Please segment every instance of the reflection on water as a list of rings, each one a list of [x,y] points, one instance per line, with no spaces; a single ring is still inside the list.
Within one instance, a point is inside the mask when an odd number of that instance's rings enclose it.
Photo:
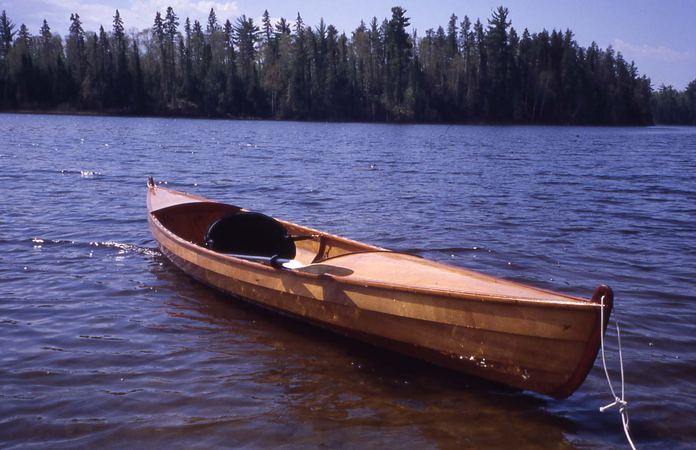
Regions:
[[[241,205],[352,238],[575,295],[589,296],[596,284],[609,283],[616,292],[616,315],[621,321],[633,437],[641,448],[688,448],[696,439],[691,421],[696,411],[693,284],[696,205],[696,131],[684,128],[453,127],[0,115],[0,191],[3,207],[0,232],[0,446],[83,447],[107,446],[405,448],[519,447],[526,448],[602,448],[625,445],[615,412],[600,414],[596,409],[610,401],[602,371],[596,366],[581,389],[568,400],[557,401],[456,374],[344,339],[230,299],[187,278],[161,255],[147,228],[144,200],[146,175],[152,175],[174,188]],[[618,356],[612,343],[608,356],[614,363]]]
[[[278,416],[280,423],[278,440],[262,440],[263,445],[282,445],[286,439],[283,434],[287,421],[313,425],[305,430],[309,435],[297,441],[298,445],[341,447],[348,441],[373,443],[376,431],[387,442],[392,439],[406,447],[413,446],[459,447],[483,442],[503,446],[512,438],[523,447],[535,447],[541,444],[568,445],[563,432],[573,430],[572,422],[544,411],[546,401],[505,387],[446,371],[318,330],[240,302],[231,304],[231,300],[187,279],[172,264],[165,268],[157,267],[154,272],[159,279],[164,280],[182,297],[167,312],[172,316],[189,319],[194,330],[215,328],[216,332],[208,336],[197,347],[207,348],[210,354],[205,365],[213,361],[227,367],[243,368],[233,374],[219,374],[225,381],[235,386],[251,382],[252,400],[266,418]],[[511,415],[517,418],[514,427],[501,436],[500,429],[481,427],[481,421],[495,421]],[[259,357],[277,363],[260,371],[254,363],[250,371],[243,370]],[[207,421],[226,420],[222,417],[203,419]],[[444,388],[448,397],[442,398]]]

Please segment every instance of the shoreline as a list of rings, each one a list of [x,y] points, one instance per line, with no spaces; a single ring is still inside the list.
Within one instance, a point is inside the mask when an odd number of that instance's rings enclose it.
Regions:
[[[45,115],[68,116],[107,117],[152,118],[208,120],[253,121],[310,123],[364,124],[401,125],[430,125],[453,126],[496,126],[505,127],[518,126],[569,127],[590,127],[619,128],[623,127],[636,128],[656,126],[690,126],[677,124],[661,123],[639,124],[589,124],[526,122],[449,122],[443,121],[439,122],[415,121],[386,121],[344,120],[326,119],[322,120],[316,119],[303,119],[258,117],[188,114],[159,114],[125,113],[102,111],[74,110],[34,110],[21,109],[17,110],[0,110],[0,114]]]

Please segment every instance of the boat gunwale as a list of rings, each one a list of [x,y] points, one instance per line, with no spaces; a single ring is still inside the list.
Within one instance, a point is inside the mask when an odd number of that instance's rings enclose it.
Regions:
[[[169,229],[156,217],[155,213],[184,205],[200,203],[208,203],[218,205],[239,207],[215,201],[166,188],[151,186],[148,192],[148,206],[149,218],[159,230],[166,234],[177,244],[195,253],[202,254],[224,263],[234,263],[244,269],[252,269],[263,272],[266,276],[277,277],[280,270],[311,280],[330,279],[338,283],[360,287],[367,287],[394,292],[402,292],[439,297],[459,299],[468,301],[491,302],[518,305],[554,307],[564,309],[598,309],[602,306],[597,302],[579,297],[567,295],[531,286],[523,286],[544,293],[565,298],[565,301],[555,300],[511,297],[509,296],[468,293],[443,289],[422,288],[417,286],[395,286],[382,281],[378,281],[362,278],[346,278],[329,274],[318,274],[291,269],[277,269],[260,262],[252,261],[213,251],[184,239]],[[397,252],[346,238],[279,219],[275,219],[284,224],[314,232],[327,237],[375,249],[362,252],[354,252],[336,256],[328,259],[338,258],[350,255],[375,251],[409,255],[416,257],[420,256]],[[155,210],[151,207],[150,197],[152,189],[161,189],[192,200],[169,205]],[[468,269],[433,261],[439,265],[469,271]],[[508,282],[518,284],[512,281],[501,279]],[[480,275],[492,276],[475,272]],[[323,260],[315,264],[321,264]]]

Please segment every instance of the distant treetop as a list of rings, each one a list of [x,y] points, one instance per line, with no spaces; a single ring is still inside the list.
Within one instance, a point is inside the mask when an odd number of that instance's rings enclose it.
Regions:
[[[0,16],[0,109],[61,110],[149,114],[323,120],[477,123],[642,124],[661,122],[696,124],[696,79],[682,92],[663,86],[653,93],[650,80],[610,47],[602,50],[594,43],[585,48],[578,45],[571,30],[518,31],[511,25],[508,8],[498,7],[486,22],[450,14],[446,26],[426,30],[422,36],[408,30],[410,19],[405,8],[395,6],[388,19],[363,21],[348,36],[322,20],[316,27],[306,25],[299,12],[292,24],[283,17],[273,23],[265,10],[260,26],[246,16],[222,22],[211,8],[205,28],[197,20],[183,19],[183,30],[173,8],[155,12],[152,29],[126,34],[121,14],[116,9],[110,31],[84,32],[78,12],[70,15],[70,32],[65,40],[53,34],[46,20],[36,36],[22,24],[18,29],[3,10]]]

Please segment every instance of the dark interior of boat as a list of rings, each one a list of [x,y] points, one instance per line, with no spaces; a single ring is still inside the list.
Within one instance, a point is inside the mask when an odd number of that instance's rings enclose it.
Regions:
[[[153,213],[163,226],[184,240],[214,251],[227,254],[258,256],[268,258],[294,259],[305,265],[348,253],[379,250],[379,248],[318,232],[314,230],[278,220],[262,214],[248,211],[236,206],[212,202],[196,202],[175,205],[158,210]]]
[[[293,237],[290,236],[286,228],[279,221],[258,212],[240,211],[235,213],[228,213],[212,223],[206,232],[204,238],[204,244],[208,249],[223,253],[271,257],[275,256],[286,259],[293,259],[297,253]]]

